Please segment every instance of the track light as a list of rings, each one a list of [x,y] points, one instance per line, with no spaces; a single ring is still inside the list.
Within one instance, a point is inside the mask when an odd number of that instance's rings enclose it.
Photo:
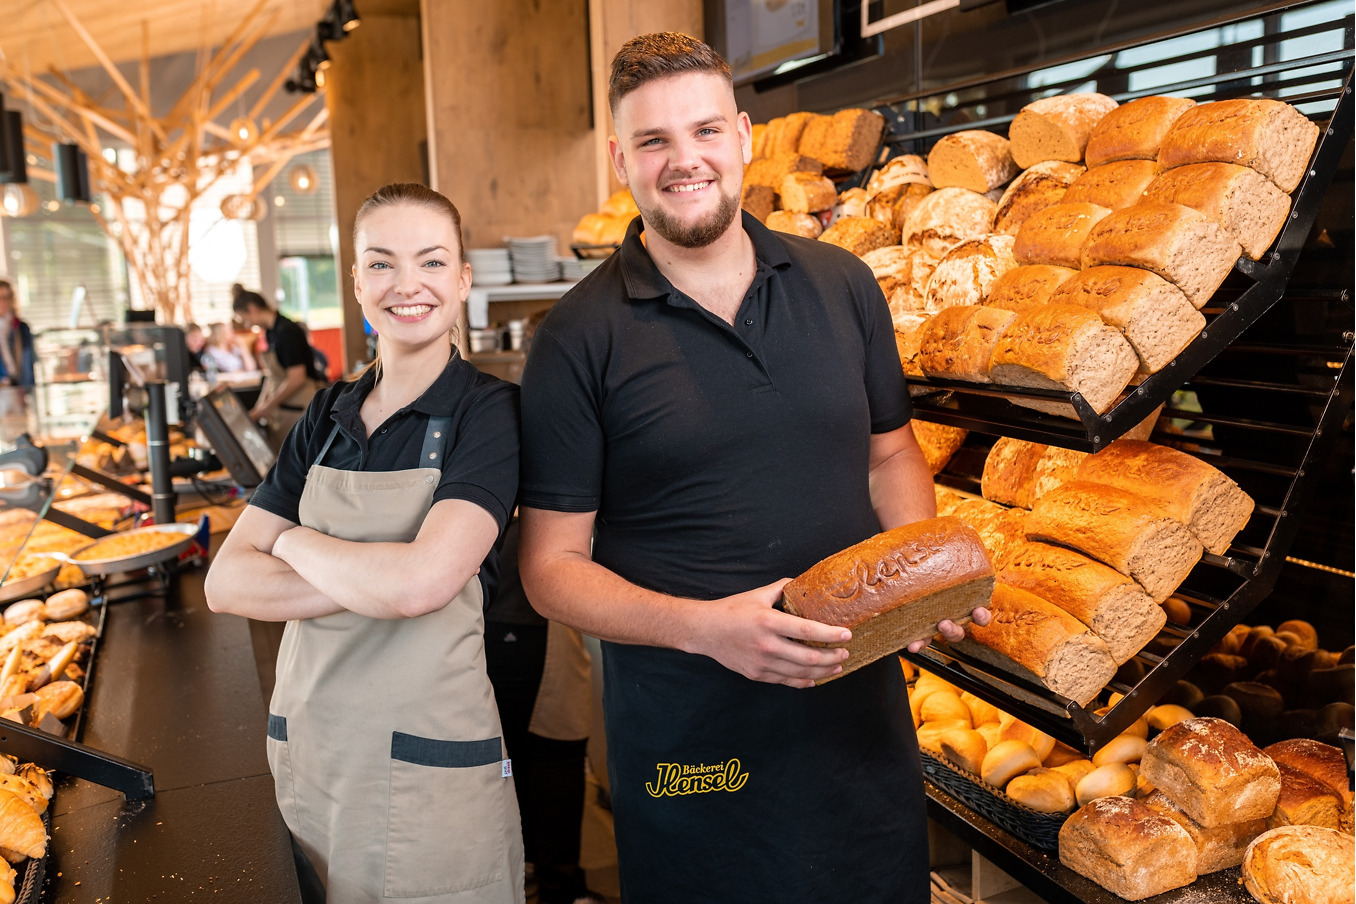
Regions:
[[[352,0],[336,0],[334,8],[338,15],[337,17],[341,27],[346,32],[351,32],[361,24],[361,20]]]
[[[3,169],[0,169],[0,184],[27,184],[26,156],[24,150],[22,116],[19,111],[5,111],[0,108],[0,161],[3,161]]]
[[[85,153],[75,144],[58,143],[53,145],[53,161],[56,174],[56,194],[60,200],[88,203],[92,201],[88,163]]]

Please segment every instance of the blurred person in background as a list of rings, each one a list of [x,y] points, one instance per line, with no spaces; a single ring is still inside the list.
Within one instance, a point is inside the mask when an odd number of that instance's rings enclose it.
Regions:
[[[300,420],[315,392],[326,384],[325,376],[316,370],[314,353],[300,325],[286,317],[269,305],[260,294],[250,291],[241,291],[233,300],[233,311],[246,325],[264,330],[267,347],[260,357],[264,378],[258,401],[250,412],[251,419],[266,423],[269,440],[275,449],[279,448],[293,424]]]
[[[0,416],[22,413],[25,409],[25,394],[35,383],[33,336],[28,324],[18,318],[17,301],[13,286],[8,280],[0,279]]]

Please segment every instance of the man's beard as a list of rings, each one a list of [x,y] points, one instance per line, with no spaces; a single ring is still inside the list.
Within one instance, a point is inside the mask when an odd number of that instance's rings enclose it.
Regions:
[[[708,215],[691,224],[680,222],[670,216],[660,207],[641,211],[646,229],[652,229],[665,240],[676,246],[692,249],[707,247],[726,232],[740,210],[739,198],[720,192],[718,187],[719,199],[718,207]]]

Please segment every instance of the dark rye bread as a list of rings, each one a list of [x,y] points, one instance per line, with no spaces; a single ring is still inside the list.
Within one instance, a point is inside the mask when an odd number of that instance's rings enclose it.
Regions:
[[[1270,817],[1280,794],[1280,776],[1276,763],[1260,750],[1236,727],[1221,719],[1205,717],[1185,720],[1165,729],[1148,744],[1141,760],[1141,775],[1201,825],[1207,828]]]
[[[1156,602],[1161,602],[1173,593],[1200,559],[1204,549],[1188,529],[1157,506],[1132,493],[1101,484],[1074,480],[1038,497],[1027,523],[1027,539],[1070,547],[1104,563],[1138,582]]]
[[[1146,200],[1176,203],[1192,208],[1218,223],[1236,240],[1251,259],[1259,260],[1275,240],[1286,221],[1290,207],[1290,197],[1255,170],[1234,164],[1217,162],[1186,165],[1170,170],[1157,177],[1144,194]]]
[[[1027,542],[1019,546],[997,577],[998,583],[1023,589],[1059,607],[1078,619],[1105,642],[1116,665],[1123,664],[1143,648],[1167,622],[1164,610],[1149,597],[1137,583],[1113,569],[1072,550],[1040,543]]]
[[[1192,884],[1197,878],[1195,845],[1186,830],[1174,821],[1140,802],[1127,797],[1114,796],[1098,798],[1083,806],[1066,821],[1059,831],[1059,856],[1061,863],[1124,899],[1136,901]]]
[[[1290,739],[1270,745],[1262,751],[1272,758],[1278,764],[1304,774],[1321,783],[1341,800],[1341,830],[1351,835],[1353,831],[1353,796],[1346,770],[1346,762],[1342,751],[1336,747],[1309,739]]]
[[[1203,460],[1173,448],[1143,441],[1121,439],[1083,460],[1078,467],[1078,479],[1121,488],[1157,505],[1173,518],[1185,524],[1206,549],[1217,555],[1223,555],[1238,532],[1247,524],[1254,507],[1253,500],[1228,476]]]
[[[1233,163],[1255,169],[1287,194],[1294,191],[1303,177],[1319,135],[1319,128],[1293,107],[1281,101],[1261,98],[1245,98],[1202,104],[1184,112],[1164,138],[1157,158],[1161,173],[1179,166],[1207,162]]]
[[[1182,114],[1196,105],[1194,99],[1160,96],[1150,96],[1137,99],[1120,106],[1105,115],[1092,130],[1085,152],[1086,162],[1089,167],[1100,166],[1110,162],[1131,159],[1156,160],[1164,137]]]
[[[1170,818],[1184,829],[1192,839],[1196,849],[1196,868],[1200,876],[1237,866],[1242,862],[1245,850],[1254,838],[1267,828],[1266,819],[1255,819],[1242,822],[1228,823],[1212,828],[1203,827],[1162,792],[1156,790],[1143,800],[1144,804],[1154,811]]]
[[[973,609],[986,605],[993,587],[993,570],[978,534],[957,518],[947,517],[925,520],[884,532],[823,560],[784,586],[782,602],[787,613],[819,622],[849,628],[853,637],[848,643],[819,644],[830,647],[845,646],[850,654],[839,677],[904,648],[908,643],[934,636],[939,620],[967,621]]]
[[[1038,596],[1010,585],[996,583],[988,605],[992,618],[986,627],[971,623],[966,630],[966,638],[954,645],[959,649],[995,666],[1039,683],[1053,691],[1086,706],[1115,675],[1116,666],[1105,643],[1076,618]]]

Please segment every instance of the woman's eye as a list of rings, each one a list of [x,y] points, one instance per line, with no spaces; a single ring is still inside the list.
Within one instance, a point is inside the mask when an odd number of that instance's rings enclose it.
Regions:
[[[429,267],[439,268],[445,266],[444,261],[436,260],[425,261],[424,266]]]
[[[390,269],[389,265],[385,262],[381,261],[377,261],[370,264],[369,267],[371,269]]]

